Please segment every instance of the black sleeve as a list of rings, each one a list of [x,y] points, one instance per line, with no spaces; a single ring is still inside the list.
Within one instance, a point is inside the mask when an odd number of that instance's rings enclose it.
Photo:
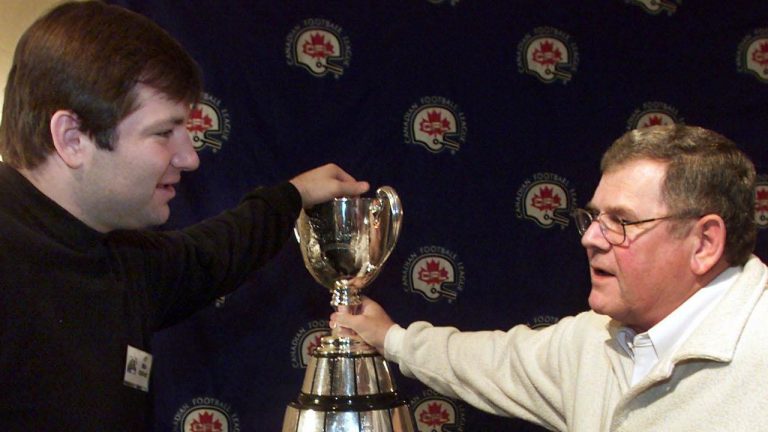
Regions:
[[[257,189],[246,195],[238,206],[209,219],[179,231],[130,233],[126,231],[112,237],[125,268],[134,268],[130,273],[139,272],[144,274],[127,274],[135,283],[148,304],[150,326],[155,330],[175,323],[207,305],[215,298],[233,291],[246,280],[249,275],[277,254],[290,236],[301,205],[301,198],[294,186],[287,182],[274,187]]]

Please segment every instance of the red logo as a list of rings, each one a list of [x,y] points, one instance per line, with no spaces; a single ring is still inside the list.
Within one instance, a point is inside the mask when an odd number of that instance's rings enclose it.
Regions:
[[[219,432],[223,431],[223,427],[221,422],[217,419],[214,418],[214,414],[204,411],[198,415],[197,419],[192,421],[189,428],[189,432]]]
[[[757,212],[768,212],[768,188],[757,191],[756,198],[755,208]]]
[[[213,125],[213,120],[211,117],[204,113],[202,108],[197,107],[191,110],[186,126],[189,132],[196,133],[203,133],[210,129]]]
[[[431,136],[441,136],[450,131],[450,123],[447,118],[443,118],[439,111],[435,110],[428,112],[426,118],[423,118],[420,123],[420,130],[425,133]]]
[[[553,66],[564,60],[561,51],[555,47],[553,42],[545,40],[540,43],[538,48],[533,51],[532,58],[535,62],[544,66]]]
[[[418,274],[418,279],[428,285],[432,286],[441,284],[448,280],[449,274],[447,270],[441,267],[439,263],[435,260],[430,260],[426,263],[426,267],[420,267]]]
[[[761,43],[759,47],[752,52],[752,60],[756,63],[760,64],[762,66],[768,66],[768,42],[764,43]]]
[[[305,42],[302,48],[304,54],[308,55],[314,58],[324,59],[333,55],[334,53],[334,47],[332,43],[325,40],[325,37],[321,34],[315,33],[310,35],[310,39]]]
[[[652,115],[645,120],[639,127],[648,127],[653,126],[660,125],[664,124],[663,118],[661,116],[657,115]]]
[[[450,413],[446,410],[442,408],[440,403],[437,402],[428,404],[427,409],[423,410],[419,413],[419,422],[429,426],[442,426],[450,421]]]
[[[307,356],[311,356],[314,352],[321,344],[321,340],[323,336],[323,334],[317,334],[308,344],[307,342],[306,351]]]
[[[553,193],[553,188],[544,186],[539,189],[539,194],[535,194],[532,198],[531,203],[533,207],[542,211],[553,211],[559,209],[561,204],[561,197],[558,195]]]

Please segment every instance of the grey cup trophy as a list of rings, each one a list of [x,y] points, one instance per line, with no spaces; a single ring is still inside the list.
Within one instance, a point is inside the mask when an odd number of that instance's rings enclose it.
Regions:
[[[324,338],[310,358],[298,400],[289,404],[285,413],[282,432],[415,432],[415,424],[407,403],[398,395],[386,361],[376,351],[350,330],[337,328]],[[377,190],[375,198],[339,198],[301,212],[296,224],[296,231],[305,265],[316,281],[330,290],[332,294],[331,305],[338,309],[344,308],[351,313],[359,312],[361,291],[375,279],[397,242],[403,214],[399,197],[391,187],[383,186]]]

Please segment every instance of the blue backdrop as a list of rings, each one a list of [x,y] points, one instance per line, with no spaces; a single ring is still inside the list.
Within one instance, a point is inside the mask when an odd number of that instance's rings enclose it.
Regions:
[[[754,160],[761,175],[755,217],[761,227],[757,254],[768,260],[768,120],[768,1],[605,0],[600,2],[515,0],[305,1],[209,1],[125,0],[118,2],[152,18],[180,40],[204,70],[206,95],[188,125],[202,162],[200,170],[187,175],[173,204],[169,228],[187,225],[232,206],[251,187],[275,183],[331,160],[375,187],[387,184],[399,191],[405,212],[400,242],[369,292],[403,325],[420,318],[469,330],[510,327],[520,323],[542,327],[585,308],[589,284],[585,256],[568,213],[589,200],[599,178],[598,161],[606,146],[630,128],[673,122],[701,125],[734,138]],[[291,241],[273,263],[255,275],[246,286],[187,321],[156,335],[153,379],[158,431],[278,431],[286,404],[296,399],[303,377],[307,353],[327,330],[330,295],[305,272],[297,244]],[[539,431],[521,421],[486,415],[458,401],[445,398],[396,373],[397,383],[411,405],[420,431]]]

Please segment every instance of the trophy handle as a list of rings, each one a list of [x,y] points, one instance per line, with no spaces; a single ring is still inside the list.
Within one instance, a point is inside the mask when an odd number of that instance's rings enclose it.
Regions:
[[[393,188],[389,186],[383,186],[377,189],[376,194],[377,199],[375,205],[372,209],[373,224],[376,225],[380,224],[382,219],[388,219],[391,228],[383,231],[387,233],[387,238],[377,240],[384,242],[381,256],[376,260],[377,264],[383,263],[389,256],[397,243],[402,223],[403,212],[400,198]],[[381,212],[388,208],[390,213],[383,216]]]

